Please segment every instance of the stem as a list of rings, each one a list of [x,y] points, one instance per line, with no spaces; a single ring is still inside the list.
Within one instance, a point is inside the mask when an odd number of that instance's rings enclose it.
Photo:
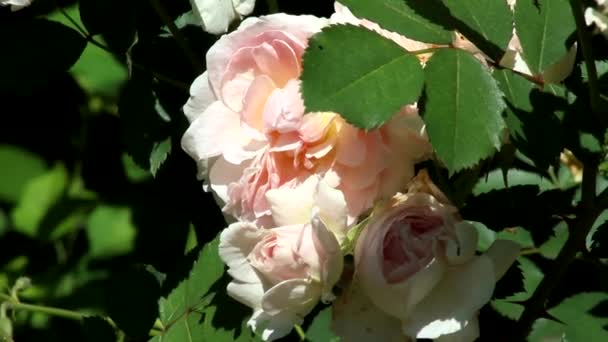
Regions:
[[[300,338],[301,341],[304,341],[306,337],[304,332],[301,326],[296,324],[295,326],[294,324],[294,328],[296,332]]]
[[[184,37],[159,0],[149,0],[152,6],[171,33],[182,50],[197,74],[201,74],[204,72],[205,68],[200,62],[198,58],[194,52],[190,48],[187,42],[185,37]]]
[[[593,113],[599,121],[601,123],[605,125],[608,124],[605,117],[602,115],[598,81],[597,72],[594,60],[590,35],[589,35],[584,17],[583,9],[579,0],[569,0],[570,4],[577,28],[577,33],[588,75],[588,84],[591,109]]]
[[[417,55],[423,54],[430,53],[437,51],[440,49],[449,48],[447,47],[433,47],[435,48],[430,48],[418,50],[408,51],[410,54]]]
[[[582,197],[579,206],[580,211],[576,219],[568,223],[569,231],[569,235],[568,239],[555,260],[553,268],[542,280],[534,292],[531,298],[525,303],[523,312],[518,322],[517,330],[514,332],[513,341],[524,341],[530,332],[533,324],[545,311],[545,305],[553,290],[561,281],[577,253],[585,247],[585,240],[595,221],[604,208],[596,206],[595,199],[595,195],[597,171],[597,162],[593,161],[588,163],[583,170]]]
[[[0,300],[1,300],[8,304],[9,307],[14,310],[23,310],[33,312],[38,312],[47,314],[53,316],[61,317],[73,320],[82,320],[86,315],[78,312],[64,309],[23,303],[19,302],[12,297],[8,295],[0,293]]]

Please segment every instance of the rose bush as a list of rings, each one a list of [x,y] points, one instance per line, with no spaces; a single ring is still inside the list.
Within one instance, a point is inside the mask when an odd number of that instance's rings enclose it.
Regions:
[[[476,256],[477,232],[474,226],[459,219],[456,208],[440,200],[446,199],[430,181],[425,172],[417,176],[408,193],[398,194],[390,201],[376,208],[357,242],[355,253],[355,263],[356,293],[342,301],[336,312],[337,329],[357,340],[356,335],[366,336],[361,332],[348,332],[348,326],[355,325],[367,330],[372,323],[372,330],[380,332],[379,325],[400,329],[403,335],[413,338],[424,338],[435,339],[448,336],[465,341],[472,341],[478,336],[477,321],[477,311],[490,300],[496,281],[502,277],[519,253],[519,246],[511,241],[497,240],[485,254]],[[374,307],[371,311],[361,306],[360,301],[372,302]],[[370,315],[376,316],[370,323],[365,324]],[[362,316],[362,310],[370,312]],[[380,322],[378,317],[386,317]],[[381,334],[391,334],[384,330]],[[392,336],[400,336],[395,331]]]
[[[333,232],[341,236],[346,228],[346,211],[344,199],[340,192],[319,181],[314,175],[294,190],[297,195],[308,195],[304,198],[315,198],[314,203],[301,203],[297,197],[285,197],[280,193],[270,193],[273,210],[277,212],[277,217],[291,223],[270,229],[262,229],[249,222],[236,222],[222,232],[220,239],[219,254],[229,268],[228,272],[235,279],[227,286],[228,294],[242,303],[255,310],[248,324],[254,331],[260,332],[264,340],[273,340],[289,333],[295,324],[301,324],[303,317],[311,311],[320,300],[327,301],[333,300],[332,288],[339,278],[342,271],[343,259],[338,240]]]
[[[191,123],[182,140],[182,147],[198,162],[201,178],[208,178],[209,186],[225,204],[224,211],[240,220],[253,222],[262,227],[274,226],[266,194],[271,189],[294,188],[312,175],[321,175],[329,185],[341,190],[346,198],[349,219],[351,223],[377,199],[391,196],[408,182],[413,175],[413,164],[429,154],[430,147],[424,131],[424,125],[414,106],[406,106],[381,128],[369,132],[353,127],[337,114],[328,112],[306,113],[299,89],[302,56],[309,37],[328,24],[328,20],[309,16],[291,16],[282,13],[263,17],[246,19],[236,31],[222,37],[207,53],[207,72],[196,79],[191,88],[191,97],[183,109]]]

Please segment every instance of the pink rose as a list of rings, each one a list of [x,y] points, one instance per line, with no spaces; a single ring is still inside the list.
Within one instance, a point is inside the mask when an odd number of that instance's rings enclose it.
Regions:
[[[465,341],[472,341],[478,336],[477,319],[478,310],[490,300],[496,282],[506,271],[519,254],[519,247],[514,242],[498,240],[484,255],[476,256],[477,234],[474,226],[459,219],[455,208],[446,203],[442,203],[423,189],[438,191],[423,183],[431,182],[427,176],[417,177],[410,188],[417,191],[396,195],[392,201],[374,211],[369,222],[358,239],[355,251],[355,268],[356,286],[361,288],[338,306],[338,313],[359,323],[345,322],[338,317],[337,328],[355,324],[365,329],[364,321],[376,311],[385,317],[379,324],[401,330],[402,334],[414,338],[436,339],[442,336],[458,337]],[[360,301],[370,301],[375,307],[363,315],[359,305]]]
[[[300,91],[301,60],[308,38],[328,24],[328,20],[309,16],[292,16],[284,14],[275,14],[259,18],[247,18],[236,31],[222,37],[207,53],[207,72],[196,79],[191,88],[191,97],[183,109],[191,123],[182,140],[182,147],[198,162],[200,178],[208,178],[209,186],[225,204],[224,211],[240,220],[254,222],[263,227],[275,226],[266,194],[271,189],[294,188],[312,175],[323,176],[329,185],[343,191],[348,207],[348,216],[351,223],[378,198],[391,196],[405,185],[413,175],[413,164],[431,151],[424,130],[424,125],[415,107],[407,106],[385,125],[376,130],[368,132],[354,128],[335,113],[305,113]]]
[[[261,229],[251,223],[238,222],[231,225],[221,233],[219,251],[221,257],[229,268],[228,272],[235,279],[227,286],[228,294],[255,311],[247,324],[255,331],[261,333],[263,340],[273,340],[289,333],[295,324],[301,324],[303,317],[311,311],[320,300],[327,301],[333,300],[332,288],[338,280],[342,271],[343,259],[338,240],[333,232],[342,232],[346,227],[345,202],[339,191],[326,186],[315,177],[311,177],[293,191],[300,195],[312,190],[315,194],[306,197],[315,198],[315,203],[304,203],[297,207],[298,199],[293,197],[280,201],[282,194],[273,194],[273,209],[283,214],[278,217],[296,223],[269,229]]]

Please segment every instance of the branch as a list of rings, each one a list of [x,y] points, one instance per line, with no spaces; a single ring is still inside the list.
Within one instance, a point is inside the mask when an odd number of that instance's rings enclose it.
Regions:
[[[596,196],[595,195],[597,172],[597,162],[591,162],[584,166],[583,172],[582,197],[579,206],[580,211],[575,220],[568,223],[569,235],[568,239],[555,260],[551,271],[547,273],[538,286],[529,300],[525,303],[523,312],[518,322],[517,328],[514,333],[513,341],[525,341],[536,319],[544,314],[546,303],[552,292],[564,276],[569,266],[575,258],[577,253],[584,248],[586,238],[593,225],[603,208],[595,203]]]
[[[182,50],[184,54],[189,61],[191,65],[198,74],[202,74],[204,72],[205,68],[196,55],[190,48],[185,37],[184,37],[179,29],[169,15],[159,0],[150,0],[150,3],[159,16],[163,22],[168,28],[174,38]]]
[[[602,115],[601,105],[597,72],[594,59],[592,47],[591,38],[588,32],[581,3],[577,0],[569,0],[573,15],[576,23],[577,33],[588,75],[588,84],[591,109],[595,117],[604,125],[608,125],[607,118]]]

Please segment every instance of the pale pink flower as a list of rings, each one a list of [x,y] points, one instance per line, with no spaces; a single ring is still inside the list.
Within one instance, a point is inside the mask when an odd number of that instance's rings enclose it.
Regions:
[[[182,140],[182,147],[198,162],[201,178],[208,178],[209,186],[225,204],[224,211],[241,220],[253,222],[264,227],[274,226],[266,194],[270,189],[293,188],[312,175],[320,175],[333,187],[343,191],[347,203],[349,219],[351,223],[378,198],[389,197],[404,186],[413,175],[413,164],[431,152],[424,130],[424,125],[414,106],[406,106],[381,128],[368,132],[354,128],[336,113],[306,113],[300,93],[299,77],[301,73],[302,56],[309,37],[328,24],[327,20],[309,16],[292,16],[284,14],[275,14],[259,18],[247,18],[236,31],[222,37],[207,53],[207,71],[193,82],[190,99],[183,109],[191,123]]]
[[[477,233],[473,225],[458,219],[456,208],[447,203],[443,203],[431,194],[439,190],[430,186],[428,176],[416,178],[408,194],[399,194],[384,205],[376,208],[358,240],[355,251],[355,271],[354,290],[336,305],[336,330],[341,333],[356,336],[360,330],[377,331],[398,341],[399,332],[406,337],[436,339],[442,337],[458,337],[460,341],[473,341],[478,335],[477,311],[490,300],[496,281],[502,277],[519,253],[519,246],[511,241],[497,240],[485,254],[476,257]],[[361,302],[374,303],[368,311],[362,310]],[[347,326],[361,327],[356,331],[348,331]],[[438,198],[445,199],[442,194]]]
[[[219,254],[229,268],[228,273],[235,279],[227,286],[228,294],[237,300],[253,309],[253,315],[247,323],[253,330],[261,334],[264,340],[273,340],[288,334],[295,324],[301,324],[303,319],[321,300],[327,302],[333,300],[332,288],[338,280],[342,271],[343,259],[338,240],[335,234],[342,235],[346,228],[346,205],[340,191],[331,188],[320,182],[315,175],[293,190],[294,194],[316,199],[308,203],[301,203],[297,197],[285,197],[281,190],[272,190],[271,195],[274,210],[277,214],[277,220],[290,222],[290,225],[267,229],[261,229],[253,224],[245,222],[234,223],[222,232],[220,237]]]

